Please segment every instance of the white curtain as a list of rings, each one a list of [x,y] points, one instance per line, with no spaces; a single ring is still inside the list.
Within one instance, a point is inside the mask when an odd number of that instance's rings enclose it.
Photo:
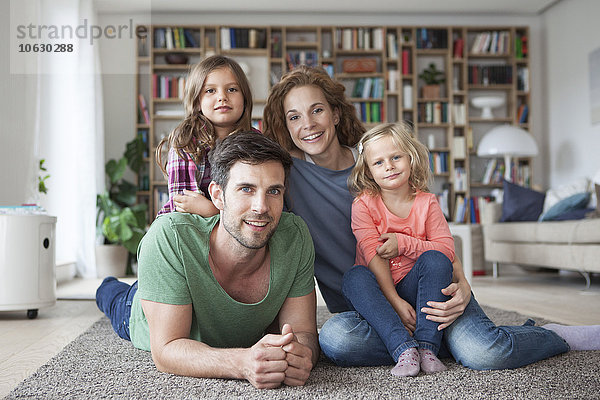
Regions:
[[[76,262],[78,275],[84,277],[95,277],[95,232],[96,194],[104,189],[104,134],[102,92],[98,44],[90,45],[88,40],[74,37],[63,42],[75,44],[72,54],[55,54],[40,58],[38,66],[36,127],[33,158],[45,158],[50,178],[47,182],[49,190],[42,203],[49,213],[57,217],[56,234],[56,262]],[[90,26],[96,21],[92,0],[39,0],[38,24],[78,27],[85,19]]]

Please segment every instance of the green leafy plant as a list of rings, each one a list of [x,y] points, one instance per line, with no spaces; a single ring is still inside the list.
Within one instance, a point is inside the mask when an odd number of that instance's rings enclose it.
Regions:
[[[38,176],[38,191],[41,193],[47,194],[48,190],[47,186],[46,185],[46,180],[51,177],[50,176],[49,174],[43,174],[48,170],[44,167],[45,159],[40,159],[39,163],[39,167],[40,173]]]
[[[445,82],[445,76],[443,71],[437,70],[435,63],[430,63],[428,67],[421,72],[418,76],[421,79],[428,85],[438,85]]]
[[[105,244],[114,243],[123,245],[131,254],[135,254],[139,243],[145,233],[146,214],[147,204],[136,204],[137,186],[123,178],[128,166],[138,175],[143,164],[143,158],[144,144],[140,135],[127,144],[125,153],[118,161],[111,159],[106,163],[105,168],[108,190],[103,193],[97,195],[97,228],[105,238]]]

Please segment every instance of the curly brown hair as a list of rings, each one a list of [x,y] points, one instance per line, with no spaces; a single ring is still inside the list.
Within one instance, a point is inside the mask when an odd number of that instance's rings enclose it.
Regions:
[[[426,146],[421,143],[415,136],[412,127],[409,123],[403,121],[396,123],[386,123],[378,125],[365,133],[361,138],[358,144],[359,154],[355,165],[348,179],[348,185],[351,192],[355,197],[365,193],[372,196],[380,195],[381,190],[370,174],[364,151],[370,143],[385,136],[390,136],[395,145],[404,153],[408,154],[410,158],[410,175],[408,183],[413,191],[419,190],[423,192],[429,192],[429,186],[432,180],[432,175],[429,163],[429,152]]]
[[[336,126],[336,134],[341,145],[353,146],[357,143],[365,128],[357,116],[355,107],[346,97],[344,93],[345,89],[344,85],[332,79],[322,67],[309,67],[302,65],[285,74],[277,84],[272,87],[263,111],[263,131],[264,135],[277,142],[289,151],[297,149],[291,138],[287,127],[284,106],[285,97],[293,88],[311,85],[320,88],[332,110],[339,110],[340,121]]]
[[[236,80],[244,99],[244,110],[233,132],[246,131],[251,129],[251,117],[253,105],[251,90],[247,77],[238,63],[232,59],[218,54],[207,58],[192,67],[187,77],[185,86],[183,103],[185,112],[185,118],[169,135],[161,140],[155,150],[156,162],[166,176],[167,174],[166,167],[167,159],[163,163],[162,154],[162,147],[166,144],[175,149],[181,158],[185,158],[182,151],[187,153],[197,162],[203,158],[207,148],[214,147],[216,139],[215,129],[211,121],[200,112],[200,105],[204,84],[209,74],[215,70],[223,68],[229,68],[233,74]]]

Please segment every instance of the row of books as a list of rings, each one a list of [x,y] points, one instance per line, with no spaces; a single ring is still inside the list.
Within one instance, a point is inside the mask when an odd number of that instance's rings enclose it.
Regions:
[[[489,160],[486,166],[482,180],[482,184],[500,184],[503,182],[505,171],[505,163],[494,158]],[[510,181],[524,187],[531,187],[531,167],[526,163],[519,163],[511,160]]]
[[[444,49],[448,48],[448,33],[446,29],[424,28],[418,28],[416,32],[416,47],[419,49]]]
[[[442,211],[447,220],[451,219],[450,218],[449,196],[449,189],[447,188],[442,188],[444,189],[440,192],[435,194],[440,205]]]
[[[503,64],[501,65],[468,65],[468,80],[469,84],[479,84],[483,85],[498,84],[512,84],[512,66]]]
[[[461,223],[469,222],[475,224],[481,223],[481,215],[486,203],[492,201],[491,197],[487,196],[475,196],[465,199],[465,197],[461,195],[457,195],[455,205],[454,222]]]
[[[529,71],[528,67],[519,67],[517,70],[517,90],[523,91],[525,92],[529,92]]]
[[[527,58],[528,52],[528,41],[527,37],[523,35],[524,36],[517,36],[515,40],[515,58],[520,59]]]
[[[148,129],[143,128],[137,130],[137,135],[140,136],[144,145],[143,157],[147,158],[148,156],[149,158],[149,144],[148,137],[149,133]]]
[[[500,184],[504,180],[505,168],[504,162],[498,160],[493,158],[487,162],[481,184]],[[526,187],[531,187],[531,169],[528,163],[519,163],[511,160],[510,178],[511,182]]]
[[[153,98],[159,98],[163,99],[172,98],[179,98],[183,100],[186,77],[184,76],[174,76],[153,74],[152,81]]]
[[[253,128],[261,132],[262,132],[263,128],[263,123],[262,119],[252,119],[251,124],[252,128]]]
[[[200,33],[199,30],[195,30],[178,27],[169,27],[165,28],[156,28],[154,31],[154,48],[178,49],[181,48],[198,48],[199,38]]]
[[[457,192],[462,192],[466,190],[467,188],[467,177],[466,170],[462,167],[455,167],[454,170],[454,175],[453,180],[454,190]]]
[[[266,48],[266,32],[264,29],[246,28],[234,28],[222,27],[220,31],[221,39],[221,50],[227,50],[239,48],[253,49],[258,48]]]
[[[433,101],[423,102],[418,104],[418,122],[439,124],[440,123],[446,123],[450,122],[449,118],[450,118],[448,111],[449,106],[447,102]]]
[[[353,104],[356,110],[358,118],[364,123],[379,123],[384,121],[384,105],[380,102],[354,102]]]
[[[472,44],[471,51],[472,54],[507,54],[510,48],[510,35],[509,31],[485,31],[476,35]]]
[[[367,99],[372,98],[383,98],[384,92],[384,82],[383,78],[359,78],[354,80],[354,84],[353,88],[351,92],[351,97]]]
[[[429,154],[430,170],[435,174],[448,173],[448,152],[430,152]]]
[[[499,162],[496,158],[491,158],[486,165],[481,183],[486,185],[491,184],[497,184],[501,183],[504,175],[505,167],[503,162]]]
[[[384,44],[384,32],[383,28],[345,28],[341,29],[336,29],[335,34],[335,42],[338,49],[347,50],[383,50]]]
[[[286,59],[288,66],[288,70],[291,70],[295,68],[300,65],[314,66],[318,66],[318,53],[315,51],[310,51],[301,50],[297,51],[288,51],[286,55]]]
[[[160,210],[163,206],[165,204],[169,201],[169,195],[168,190],[166,186],[162,186],[158,187],[155,187],[154,192],[154,215],[156,215]]]

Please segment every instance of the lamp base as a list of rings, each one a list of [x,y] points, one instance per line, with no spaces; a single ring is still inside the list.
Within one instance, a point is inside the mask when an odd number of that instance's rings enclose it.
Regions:
[[[512,182],[512,170],[511,172],[512,167],[512,163],[511,156],[509,155],[504,155],[505,171],[504,175],[504,179],[510,182]]]

